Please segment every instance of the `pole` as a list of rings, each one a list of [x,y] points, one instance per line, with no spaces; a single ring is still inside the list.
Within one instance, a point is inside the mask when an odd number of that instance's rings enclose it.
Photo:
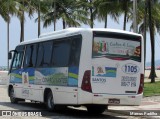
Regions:
[[[9,11],[10,1],[8,1],[8,14],[7,27],[7,67],[9,71],[9,59],[8,55],[9,51],[9,22],[10,18],[9,15]]]
[[[38,38],[39,38],[41,31],[40,18],[40,2],[42,1],[39,0],[38,15]]]
[[[54,32],[56,29],[56,0],[54,2]]]
[[[144,19],[144,32],[143,30],[144,34],[143,32],[144,42],[144,68],[145,70],[146,57],[146,28],[147,22],[146,24],[147,20],[146,22],[147,14],[147,9],[148,11],[147,6],[147,0],[145,0],[145,6]]]
[[[24,41],[24,19],[25,15],[24,17],[25,13],[23,8],[22,13],[23,17],[22,24],[23,25],[22,28],[23,26],[22,31],[23,29],[22,34],[22,41]],[[23,7],[25,7],[24,0],[23,1]]]
[[[133,29],[136,34],[138,30],[137,29],[137,0],[133,0]]]

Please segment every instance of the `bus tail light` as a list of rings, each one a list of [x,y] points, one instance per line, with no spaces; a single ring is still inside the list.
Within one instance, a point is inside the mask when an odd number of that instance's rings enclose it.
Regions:
[[[90,79],[91,81],[91,72],[92,71],[88,70],[86,71],[85,71],[82,82],[81,89],[85,91],[92,92],[91,83]]]
[[[140,77],[140,83],[139,87],[138,94],[141,94],[143,92],[144,82],[144,74],[141,74]]]

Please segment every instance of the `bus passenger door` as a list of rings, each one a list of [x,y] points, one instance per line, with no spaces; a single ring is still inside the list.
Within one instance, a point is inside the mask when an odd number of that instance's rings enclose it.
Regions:
[[[35,82],[35,68],[29,67],[30,68],[25,68],[23,71],[22,75],[23,87],[22,93],[24,98],[29,99],[35,101],[41,101],[40,94],[40,92],[39,85],[36,85]]]
[[[23,88],[22,93],[24,98],[25,97],[27,99],[34,100],[38,101],[39,99],[39,92],[40,92],[37,88],[35,84],[35,70],[36,62],[37,50],[38,44],[31,44],[29,45],[26,46],[25,58],[24,56],[23,70],[22,74],[23,80]]]
[[[22,98],[22,95],[21,94],[23,85],[22,82],[22,70],[24,70],[20,67],[22,67],[22,63],[24,51],[24,46],[17,46],[15,50],[13,59],[11,63],[10,75],[10,79],[9,83],[12,85],[13,85],[15,96],[15,97],[20,98]]]

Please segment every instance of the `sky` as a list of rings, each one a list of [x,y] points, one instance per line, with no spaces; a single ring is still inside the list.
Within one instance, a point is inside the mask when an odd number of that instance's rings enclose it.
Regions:
[[[7,23],[3,20],[1,16],[0,17],[0,66],[7,66]],[[11,17],[10,28],[10,37],[9,50],[11,50],[15,49],[16,45],[18,45],[20,42],[20,23],[17,17]],[[37,18],[37,14],[34,14],[32,19],[28,18],[27,13],[25,16],[26,20],[25,21],[25,27],[24,32],[25,30],[24,36],[24,40],[31,40],[37,38],[38,31],[37,29],[38,25],[37,21],[35,24],[35,19]],[[123,15],[122,15],[119,20],[119,24],[115,22],[110,18],[108,20],[108,28],[117,29],[123,30]],[[159,55],[158,51],[160,51],[160,37],[158,33],[157,34],[155,37],[155,59],[158,60],[160,59],[160,55]],[[146,62],[150,62],[151,58],[151,54],[150,41],[149,33],[147,33],[147,48],[146,52],[147,52],[146,58]],[[44,33],[51,32],[55,29],[54,28],[53,24],[50,26],[46,28],[43,28],[43,22],[41,22],[41,34]],[[104,28],[104,22],[100,22],[96,20],[94,22],[94,28]],[[61,30],[62,28],[62,23],[61,21],[57,21],[56,26],[56,30]],[[131,30],[130,29],[130,24],[132,23],[127,23],[127,31]],[[81,28],[88,28],[90,27],[86,25],[82,25]]]

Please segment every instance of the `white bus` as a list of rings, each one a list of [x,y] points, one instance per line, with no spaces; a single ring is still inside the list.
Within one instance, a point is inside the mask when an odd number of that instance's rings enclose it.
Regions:
[[[42,35],[37,39],[20,43],[15,49],[10,69],[10,80],[8,88],[8,94],[12,103],[16,103],[23,100],[31,100],[45,103],[49,111],[50,110],[54,110],[56,106],[60,105],[71,106],[86,106],[88,112],[101,113],[106,109],[108,105],[140,105],[143,93],[144,69],[144,63],[143,40],[142,35],[119,30],[107,29],[94,29],[71,28]],[[10,52],[8,56],[12,56]]]

